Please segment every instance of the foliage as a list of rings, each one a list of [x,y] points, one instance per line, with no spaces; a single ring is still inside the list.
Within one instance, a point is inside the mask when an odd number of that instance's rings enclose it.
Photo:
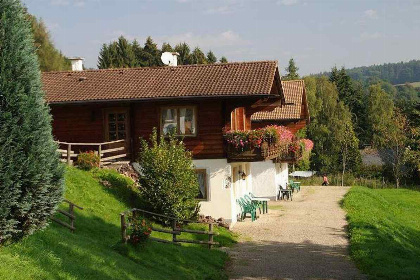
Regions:
[[[80,169],[85,170],[91,170],[92,168],[99,167],[100,161],[100,160],[99,156],[92,151],[87,151],[89,152],[83,152],[78,155],[77,160],[77,164]]]
[[[285,68],[285,70],[287,73],[286,75],[282,77],[282,80],[295,80],[300,78],[298,72],[297,72],[299,69],[296,65],[293,58],[292,57],[289,61],[289,64],[287,68]]]
[[[293,133],[285,127],[281,126],[271,125],[263,128],[252,130],[230,130],[224,132],[224,138],[227,143],[235,148],[236,150],[241,151],[249,150],[255,148],[261,148],[263,143],[271,144],[275,144],[284,146],[289,144],[294,138]]]
[[[5,0],[0,3],[0,180],[1,184],[0,199],[0,244],[13,240],[18,240],[46,226],[52,213],[54,213],[62,198],[63,188],[63,167],[60,163],[57,151],[57,146],[53,140],[51,125],[51,117],[42,92],[40,72],[30,24],[27,20],[24,9],[19,1],[11,0]]]
[[[224,56],[222,56],[219,61],[221,63],[228,63],[228,61],[226,57]]]
[[[199,207],[198,201],[196,198],[199,187],[197,178],[192,161],[191,152],[187,151],[183,143],[171,135],[166,140],[163,135],[158,140],[157,131],[155,128],[150,138],[151,147],[146,140],[141,139],[141,149],[139,161],[141,168],[141,173],[139,178],[139,182],[141,186],[140,191],[145,201],[145,206],[153,212],[182,219],[194,219],[198,213]]]
[[[135,215],[133,212],[129,215],[128,219],[129,227],[127,233],[129,237],[129,242],[134,245],[137,245],[143,243],[149,238],[152,231],[152,223],[146,218],[141,216]]]
[[[306,77],[305,81],[311,115],[311,122],[307,127],[307,137],[311,139],[314,143],[314,147],[312,153],[311,168],[323,172],[337,172],[343,170],[343,162],[346,162],[346,170],[350,171],[354,171],[358,169],[361,163],[361,159],[358,147],[358,140],[354,132],[351,116],[348,107],[343,104],[343,102],[339,101],[338,92],[336,86],[325,77]],[[346,154],[342,154],[342,149],[347,145],[348,150]],[[347,135],[346,139],[343,138],[343,134]]]
[[[0,279],[6,280],[43,279],[121,279],[122,274],[127,279],[226,279],[224,268],[227,257],[226,253],[216,250],[209,250],[198,245],[190,245],[176,246],[152,242],[141,248],[121,244],[121,236],[119,214],[130,208],[140,207],[132,202],[127,193],[138,190],[132,188],[133,183],[130,178],[125,177],[110,169],[96,169],[90,172],[71,167],[66,171],[66,198],[84,207],[84,210],[76,210],[76,233],[71,233],[68,229],[53,223],[49,227],[18,243],[8,246],[2,247],[0,251]],[[223,228],[215,227],[215,231],[219,232],[220,236],[215,236],[215,241],[222,242],[226,244],[234,242],[235,238],[229,231]],[[167,239],[173,238],[169,235],[152,231],[152,236]],[[111,184],[105,186],[101,183],[105,177]],[[198,235],[183,233],[188,238],[194,238]],[[62,204],[63,210],[69,206]]]
[[[420,254],[420,193],[416,191],[391,189],[379,190],[374,190],[363,187],[353,187],[345,197],[343,207],[346,211],[349,223],[350,249],[351,256],[361,270],[368,275],[370,279],[420,279],[420,268],[419,264]]]
[[[170,52],[174,51],[179,53],[178,60],[178,64],[180,65],[216,63],[217,59],[213,52],[209,51],[206,56],[198,46],[192,52],[188,44],[184,42],[176,45],[173,49],[169,43],[163,43],[160,50],[157,45],[150,36],[148,36],[144,45],[142,48],[137,40],[130,42],[122,36],[120,36],[117,41],[114,41],[107,44],[103,44],[99,53],[97,65],[99,69],[116,68],[145,67],[163,66],[163,64],[160,57],[163,52]],[[227,62],[226,58],[222,56],[220,62]]]
[[[63,55],[60,51],[56,49],[53,43],[50,35],[43,21],[30,14],[25,11],[26,15],[29,20],[31,24],[36,52],[38,56],[39,66],[41,71],[56,71],[71,70],[71,65],[70,60]]]

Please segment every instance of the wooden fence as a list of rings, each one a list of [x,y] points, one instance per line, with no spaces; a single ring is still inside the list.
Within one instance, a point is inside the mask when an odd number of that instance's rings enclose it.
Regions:
[[[187,243],[202,244],[207,245],[210,250],[213,245],[219,245],[219,243],[214,241],[214,236],[220,234],[214,231],[214,227],[215,223],[205,223],[196,221],[184,220],[180,220],[174,217],[171,217],[151,212],[140,209],[131,209],[131,210],[124,212],[120,214],[121,222],[121,234],[122,242],[126,243],[128,241],[129,237],[127,233],[127,229],[131,226],[127,219],[127,215],[133,214],[135,215],[139,213],[144,215],[145,217],[169,221],[171,222],[171,229],[167,229],[152,227],[152,232],[154,231],[168,234],[172,235],[172,241],[153,237],[148,237],[153,241],[176,244],[176,245],[180,245],[180,243]],[[179,223],[199,223],[208,225],[208,231],[198,230],[185,229],[180,226]],[[178,237],[182,232],[203,235],[208,235],[208,241],[204,241],[191,239],[181,239]]]
[[[71,232],[74,232],[76,228],[75,227],[75,221],[74,208],[79,208],[77,209],[83,210],[83,208],[75,204],[70,201],[66,200],[63,201],[69,204],[69,208],[68,212],[64,211],[65,210],[58,209],[57,211],[67,217],[68,217],[70,222],[68,223],[61,221],[61,220],[54,217],[51,218],[53,221],[65,227],[69,228]]]
[[[78,153],[76,153],[75,148],[78,147],[77,152],[84,151],[93,151],[99,155],[100,161],[100,166],[107,165],[112,163],[117,160],[120,160],[128,156],[126,149],[126,140],[118,140],[116,141],[107,142],[99,143],[75,143],[61,142],[57,142],[59,146],[58,152],[61,153],[61,161],[66,163],[72,165],[74,160],[72,159],[77,159]]]

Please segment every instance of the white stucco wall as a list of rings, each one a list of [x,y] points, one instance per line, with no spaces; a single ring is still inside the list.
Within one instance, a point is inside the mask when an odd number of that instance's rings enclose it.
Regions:
[[[196,169],[206,169],[208,190],[208,200],[200,202],[200,214],[213,217],[217,219],[221,217],[229,222],[234,223],[236,222],[236,209],[232,208],[233,194],[232,184],[228,184],[229,178],[233,177],[230,164],[228,164],[226,159],[207,159],[203,160],[192,160]]]
[[[250,163],[251,168],[252,180],[252,191],[255,196],[260,196],[264,197],[275,198],[277,193],[276,176],[276,169],[275,164],[270,160],[260,162],[254,162]]]
[[[279,187],[279,185],[286,187],[286,185],[288,182],[288,172],[289,174],[288,167],[288,163],[280,163],[276,164],[276,186]],[[277,194],[278,192],[278,187],[277,189]]]

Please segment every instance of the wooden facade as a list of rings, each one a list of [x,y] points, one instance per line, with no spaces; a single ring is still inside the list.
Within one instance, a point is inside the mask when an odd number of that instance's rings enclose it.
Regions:
[[[254,111],[250,106],[259,100],[258,98],[198,98],[189,100],[125,102],[88,103],[80,104],[50,105],[53,118],[53,133],[56,139],[63,142],[77,142],[96,143],[125,139],[127,144],[127,151],[131,154],[131,158],[135,159],[140,148],[140,138],[148,139],[154,128],[161,132],[161,108],[172,107],[193,107],[196,111],[196,136],[184,136],[183,140],[188,150],[192,151],[194,159],[207,159],[226,158],[223,136],[223,130],[235,129],[242,130],[251,128],[251,116]]]

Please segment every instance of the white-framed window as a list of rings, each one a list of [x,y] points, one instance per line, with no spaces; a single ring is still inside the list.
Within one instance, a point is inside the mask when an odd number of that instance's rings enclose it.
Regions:
[[[206,169],[195,169],[196,172],[199,185],[198,193],[197,198],[199,200],[208,201],[209,199],[209,191],[207,181],[207,173]]]
[[[178,107],[165,107],[161,108],[160,120],[161,126],[161,134],[166,135],[172,133],[175,135],[186,136],[196,136],[197,132],[196,117],[196,107],[192,106],[180,106]]]

